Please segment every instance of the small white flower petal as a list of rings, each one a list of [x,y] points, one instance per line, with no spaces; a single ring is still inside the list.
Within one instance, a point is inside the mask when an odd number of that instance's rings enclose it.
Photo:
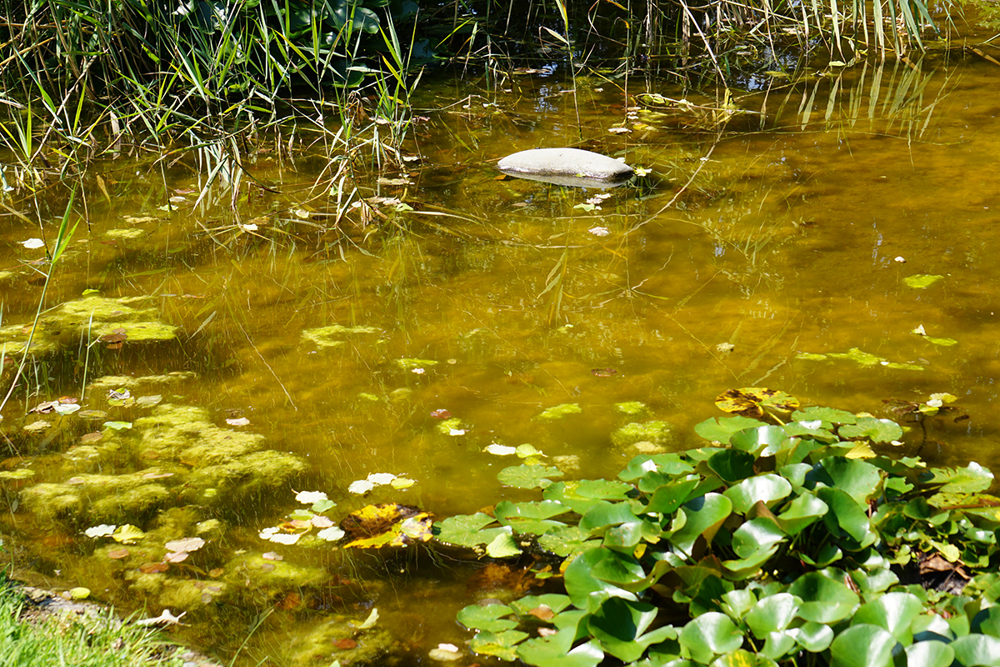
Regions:
[[[494,455],[501,456],[511,455],[517,452],[515,447],[506,446],[498,444],[492,444],[485,448],[486,452]]]
[[[296,544],[301,534],[295,534],[279,533],[271,536],[270,541],[277,543],[288,545]]]

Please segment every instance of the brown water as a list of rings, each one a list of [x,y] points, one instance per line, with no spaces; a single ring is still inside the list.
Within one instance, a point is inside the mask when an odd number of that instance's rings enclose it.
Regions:
[[[615,412],[615,403],[639,400],[677,433],[676,448],[696,443],[691,426],[718,413],[713,398],[729,388],[763,386],[786,391],[804,402],[891,416],[883,400],[925,401],[935,391],[954,394],[968,420],[939,419],[909,432],[899,452],[954,466],[972,459],[996,470],[998,419],[992,408],[1000,375],[1000,262],[1000,185],[995,158],[1000,152],[1000,68],[986,61],[938,53],[918,61],[827,72],[795,83],[780,78],[735,102],[744,113],[733,116],[637,96],[647,90],[677,100],[683,94],[658,82],[581,79],[574,84],[555,75],[518,77],[497,92],[468,80],[424,79],[415,105],[428,120],[416,124],[404,148],[421,159],[405,165],[409,185],[379,185],[374,176],[358,178],[361,195],[400,198],[412,211],[376,204],[384,215],[362,230],[356,208],[334,227],[338,194],[309,188],[329,175],[324,157],[281,149],[258,153],[244,163],[253,176],[282,194],[242,190],[233,214],[230,191],[217,185],[197,208],[190,193],[172,214],[160,209],[171,195],[200,190],[210,166],[187,158],[167,167],[114,159],[100,169],[110,200],[88,179],[88,230],[81,225],[48,290],[46,308],[77,299],[87,289],[112,298],[148,295],[161,320],[178,327],[178,340],[82,350],[79,334],[29,372],[30,400],[8,403],[1,425],[19,452],[2,469],[35,471],[28,480],[2,482],[7,511],[0,528],[19,575],[55,588],[89,587],[94,598],[149,614],[188,611],[178,636],[228,660],[253,632],[240,657],[248,664],[301,665],[352,659],[352,649],[335,650],[326,631],[348,618],[360,624],[374,607],[408,664],[428,663],[428,649],[469,638],[453,621],[456,609],[491,592],[479,564],[454,552],[411,548],[391,554],[269,543],[257,535],[297,508],[296,491],[323,491],[339,505],[326,514],[336,521],[370,502],[400,502],[444,517],[535,494],[502,487],[495,473],[518,461],[485,453],[487,445],[531,443],[572,478],[614,476],[635,452],[611,445],[610,434],[629,419]],[[261,434],[267,451],[294,453],[306,471],[230,499],[193,499],[178,485],[132,522],[166,540],[188,536],[196,523],[218,518],[207,548],[153,580],[137,576],[137,562],[159,562],[163,549],[111,558],[116,542],[84,536],[86,510],[53,522],[26,508],[19,495],[42,481],[59,484],[84,472],[119,475],[167,464],[136,447],[78,457],[80,436],[102,424],[77,419],[56,437],[21,431],[27,408],[62,395],[76,395],[98,376],[153,376],[182,371],[171,383],[137,385],[132,395],[160,395],[164,404],[200,406],[218,428]],[[561,144],[591,148],[652,171],[636,185],[612,189],[593,211],[576,207],[600,193],[497,178],[491,162],[516,150]],[[41,292],[42,251],[22,247],[39,228],[7,216],[2,232],[3,326],[31,324]],[[109,406],[103,385],[86,392],[83,407],[108,411],[110,420],[135,421],[159,408]],[[348,492],[348,485],[378,471],[404,475],[417,483],[404,491],[381,485],[364,498]],[[50,242],[65,199],[11,204],[44,222]],[[265,565],[240,561],[240,553],[277,552],[295,570],[279,581]],[[317,348],[302,332],[335,324],[373,329],[340,332],[335,347]],[[539,419],[543,409],[576,403],[581,411],[556,420]],[[875,356],[868,365],[830,355],[855,349]],[[913,275],[942,276],[923,290],[904,282]],[[438,408],[462,421],[443,433]],[[225,419],[243,416],[250,425],[230,427]],[[199,465],[179,460],[178,476]]]

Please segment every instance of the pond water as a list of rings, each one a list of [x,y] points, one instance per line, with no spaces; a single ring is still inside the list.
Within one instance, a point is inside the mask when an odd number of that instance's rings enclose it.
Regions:
[[[468,638],[453,613],[469,602],[529,585],[523,575],[448,549],[343,550],[319,539],[291,545],[264,540],[259,533],[288,520],[300,491],[322,491],[337,505],[323,513],[335,522],[371,503],[402,503],[442,518],[538,494],[503,486],[496,473],[520,460],[487,452],[489,445],[532,445],[569,479],[615,476],[647,439],[666,449],[701,445],[691,427],[719,413],[714,398],[731,387],[770,387],[816,404],[892,417],[890,400],[921,403],[938,391],[956,395],[961,411],[910,429],[897,451],[944,465],[997,465],[1000,293],[1000,183],[994,166],[1000,143],[996,64],[941,51],[904,63],[868,64],[797,79],[777,78],[735,99],[736,114],[654,80],[562,79],[559,73],[517,76],[492,89],[485,81],[425,77],[414,101],[419,116],[402,148],[418,158],[383,176],[359,171],[356,185],[378,212],[370,215],[338,198],[331,165],[309,135],[283,135],[244,156],[247,174],[277,193],[243,182],[238,198],[218,183],[195,205],[213,163],[183,156],[175,161],[108,160],[86,178],[86,222],[78,227],[47,288],[37,358],[26,373],[27,400],[16,394],[4,409],[3,541],[19,576],[55,589],[85,586],[94,599],[149,616],[187,611],[177,637],[237,664],[429,664],[428,651],[443,641],[462,646]],[[633,184],[602,192],[499,177],[494,161],[517,150],[563,144],[596,150],[650,171]],[[36,224],[8,215],[0,244],[6,391],[40,300],[48,266],[22,242],[41,235]],[[42,217],[50,245],[67,199],[48,195],[9,203],[31,220]],[[79,414],[26,414],[39,403],[82,394]],[[207,541],[182,561],[163,565],[168,542],[198,535]],[[146,534],[129,543],[83,532],[98,525],[135,525]],[[361,496],[348,488],[373,473],[392,473],[416,483],[378,486]],[[633,437],[624,425],[666,422]],[[373,630],[357,630],[378,609]],[[458,664],[486,663],[466,652]]]

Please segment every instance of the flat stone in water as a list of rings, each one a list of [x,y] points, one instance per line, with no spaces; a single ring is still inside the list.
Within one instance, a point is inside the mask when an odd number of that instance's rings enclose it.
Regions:
[[[498,168],[505,173],[515,176],[566,185],[593,186],[601,186],[606,187],[610,184],[621,183],[631,178],[634,172],[633,168],[616,159],[589,151],[571,148],[546,148],[522,151],[508,156],[499,161]]]

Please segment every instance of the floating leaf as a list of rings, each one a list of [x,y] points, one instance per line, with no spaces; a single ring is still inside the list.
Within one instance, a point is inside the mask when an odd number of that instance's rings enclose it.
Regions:
[[[132,428],[132,422],[112,421],[106,421],[103,425],[108,428],[117,431],[126,430]]]
[[[715,399],[716,406],[724,412],[732,413],[751,418],[760,418],[769,410],[776,410],[782,412],[790,412],[799,406],[798,400],[784,392],[762,388],[744,388],[728,390]]]
[[[493,443],[487,446],[484,450],[488,453],[498,456],[504,456],[516,454],[516,448]]]
[[[724,417],[712,418],[700,423],[694,427],[695,432],[704,439],[713,442],[718,442],[724,444],[729,443],[731,436],[746,429],[764,426],[764,422],[752,418],[740,416]]]
[[[381,548],[387,546],[397,547],[431,539],[432,535],[431,531],[432,521],[429,514],[416,508],[393,503],[368,506],[352,513],[341,522],[340,526],[351,539],[344,547],[359,548]]]
[[[902,437],[903,432],[901,427],[896,423],[887,419],[878,419],[871,417],[860,417],[855,424],[847,424],[840,427],[838,432],[844,439],[867,438],[876,443],[887,443]]]
[[[488,604],[484,605],[470,605],[465,607],[458,612],[456,619],[466,627],[475,630],[487,630],[493,632],[516,628],[519,622],[505,617],[513,615],[513,609],[505,604]]]
[[[562,477],[563,473],[557,468],[549,466],[524,464],[522,465],[505,468],[498,473],[497,478],[504,485],[525,489],[536,488],[545,488],[553,482],[548,477]]]
[[[191,537],[172,541],[165,544],[165,548],[171,551],[178,552],[191,552],[200,549],[205,543],[204,539],[196,537]]]
[[[506,558],[519,555],[521,551],[517,544],[509,533],[504,532],[497,535],[486,547],[486,554],[492,558]]]
[[[83,587],[76,587],[68,591],[69,598],[73,600],[83,600],[89,597],[91,593],[90,589]]]
[[[458,546],[473,547],[490,543],[500,534],[510,534],[511,530],[509,527],[498,527],[483,529],[496,521],[493,517],[483,513],[478,513],[474,515],[460,515],[448,518],[434,525],[434,537],[443,543]]]

